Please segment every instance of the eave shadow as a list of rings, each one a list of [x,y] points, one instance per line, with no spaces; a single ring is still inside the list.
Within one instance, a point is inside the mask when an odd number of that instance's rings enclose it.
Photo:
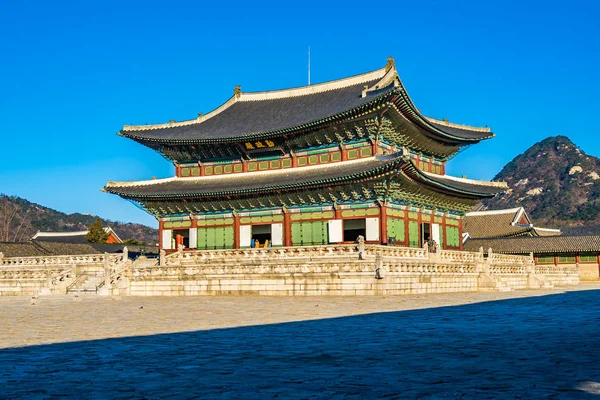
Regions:
[[[58,398],[111,399],[122,398],[277,399],[466,398],[486,399],[509,398],[594,398],[593,392],[600,392],[600,361],[597,347],[600,330],[600,291],[586,290],[543,296],[416,310],[380,313],[288,323],[33,346],[0,350],[0,398]]]

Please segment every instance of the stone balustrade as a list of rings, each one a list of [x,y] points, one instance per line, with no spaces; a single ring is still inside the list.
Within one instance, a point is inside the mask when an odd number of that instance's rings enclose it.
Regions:
[[[112,264],[117,264],[123,261],[123,254],[92,254],[90,255],[79,255],[57,256],[16,257],[4,257],[0,258],[0,267],[13,266],[28,266],[59,265],[63,265],[103,263],[106,256]]]
[[[346,295],[424,293],[482,290],[507,290],[550,286],[554,284],[576,284],[579,280],[576,267],[547,265],[534,266],[531,257],[495,254],[490,250],[485,258],[482,250],[476,253],[451,250],[440,250],[436,253],[430,253],[425,249],[365,244],[362,260],[358,255],[358,246],[354,244],[335,245],[211,250],[180,250],[168,255],[161,251],[160,261],[143,259],[132,264],[127,258],[127,254],[100,254],[90,255],[6,258],[0,256],[0,296],[8,293],[27,294],[36,288],[49,287],[54,294],[68,282],[72,282],[83,272],[105,279],[98,287],[105,294],[159,295],[244,294],[287,295]],[[28,288],[16,290],[19,285]]]
[[[522,263],[495,263],[497,264],[492,263],[489,267],[488,272],[492,274],[504,275],[505,274],[511,274],[526,275],[528,272],[526,265]]]
[[[535,274],[546,275],[568,274],[571,275],[578,275],[579,271],[577,265],[535,265],[534,270]]]
[[[534,262],[532,256],[525,256],[505,254],[497,254],[493,253],[490,248],[488,252],[488,256],[487,258],[491,263],[496,264],[533,264]]]

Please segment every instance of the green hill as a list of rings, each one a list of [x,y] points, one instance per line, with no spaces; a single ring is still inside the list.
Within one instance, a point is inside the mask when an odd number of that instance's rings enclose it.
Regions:
[[[38,231],[86,231],[98,216],[77,213],[71,214],[63,213],[18,197],[2,195],[0,193],[0,241],[26,241]],[[132,239],[149,244],[156,244],[158,240],[158,230],[144,225],[103,220],[103,225],[112,227],[122,240]]]

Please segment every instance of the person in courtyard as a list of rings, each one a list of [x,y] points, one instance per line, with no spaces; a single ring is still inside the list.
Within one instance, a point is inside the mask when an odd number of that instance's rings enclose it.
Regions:
[[[355,242],[359,245],[357,246],[358,252],[358,258],[359,260],[363,260],[365,258],[363,258],[365,246],[365,240],[364,236],[360,235],[359,234]]]
[[[437,251],[437,244],[435,240],[431,237],[428,238],[427,244],[428,252],[431,253],[436,253]]]

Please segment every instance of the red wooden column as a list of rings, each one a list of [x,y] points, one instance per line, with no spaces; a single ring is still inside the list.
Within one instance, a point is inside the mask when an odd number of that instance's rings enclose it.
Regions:
[[[380,242],[383,244],[387,244],[388,237],[387,230],[387,208],[386,208],[384,203],[379,203],[380,209]]]
[[[461,217],[459,224],[459,243],[460,247],[459,250],[462,251],[463,249],[463,242],[462,238],[463,228],[463,218]]]
[[[199,163],[200,172],[200,176],[205,176],[205,169],[203,163],[199,162],[198,165]]]
[[[239,250],[240,246],[240,219],[238,213],[234,211],[233,213],[234,219],[234,248]]]
[[[347,161],[348,159],[348,155],[346,147],[344,144],[340,144],[341,154],[341,160],[343,161]]]
[[[242,172],[248,172],[248,164],[247,160],[243,159],[242,160]]]
[[[377,139],[375,138],[373,138],[372,140],[371,138],[372,155],[375,156],[377,155],[378,145]]]
[[[177,164],[175,164],[176,170],[176,175],[177,177],[181,177],[181,167]]]
[[[160,254],[160,250],[164,249],[163,248],[162,237],[162,232],[164,228],[163,224],[165,224],[161,221],[159,221],[159,230],[158,234],[159,234],[158,240],[159,246],[159,252]]]
[[[286,247],[292,246],[291,231],[291,217],[288,211],[284,209],[284,242],[283,242]]]
[[[295,151],[290,151],[290,155],[292,159],[292,167],[294,168],[298,166],[297,162],[297,158],[294,152]]]

